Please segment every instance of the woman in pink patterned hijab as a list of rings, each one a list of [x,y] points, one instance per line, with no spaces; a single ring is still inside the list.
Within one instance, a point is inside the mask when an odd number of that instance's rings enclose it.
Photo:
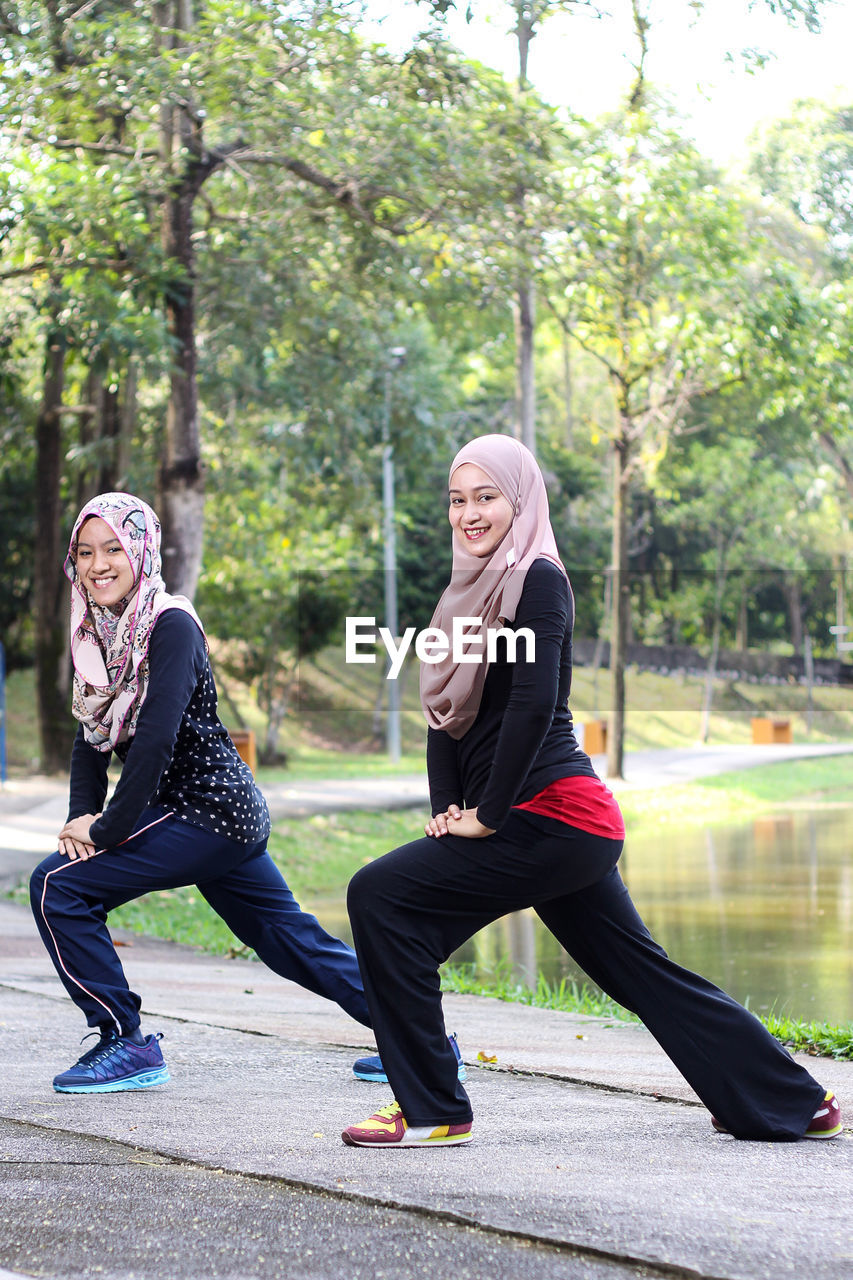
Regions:
[[[109,492],[95,497],[82,508],[73,529],[64,568],[71,583],[71,652],[74,669],[72,714],[82,724],[87,742],[102,753],[133,736],[148,686],[148,649],[153,625],[164,610],[178,608],[188,613],[203,632],[202,625],[189,599],[167,593],[161,574],[160,524],[152,508],[131,493]],[[86,534],[90,520],[106,525],[105,536],[114,536],[114,546],[107,545],[103,578],[95,578],[94,549]]]
[[[193,884],[236,936],[278,974],[334,1001],[366,1026],[369,1019],[356,957],[346,944],[326,933],[315,916],[301,910],[266,848],[271,822],[266,802],[218,714],[216,687],[201,623],[189,600],[166,592],[161,573],[159,522],[148,504],[128,493],[105,493],[86,504],[76,520],[64,568],[71,582],[71,648],[74,666],[73,712],[79,723],[71,755],[68,817],[58,836],[57,849],[36,868],[30,882],[33,916],[59,979],[83,1015],[96,1040],[71,1067],[53,1077],[57,1092],[102,1093],[154,1087],[170,1080],[157,1033],[143,1034],[140,1021],[141,996],[130,988],[106,925],[110,910],[151,892]],[[111,762],[122,766],[113,790],[107,770]]]

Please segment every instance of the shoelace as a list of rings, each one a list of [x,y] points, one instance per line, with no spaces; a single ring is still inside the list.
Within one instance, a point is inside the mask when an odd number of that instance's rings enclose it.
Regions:
[[[100,1060],[108,1051],[116,1045],[117,1037],[113,1032],[109,1037],[102,1036],[100,1032],[93,1031],[82,1038],[81,1043],[95,1035],[99,1036],[98,1043],[80,1057],[76,1066],[89,1066]]]
[[[394,1101],[379,1109],[375,1114],[378,1117],[389,1119],[395,1119],[400,1113],[400,1107],[398,1101]]]

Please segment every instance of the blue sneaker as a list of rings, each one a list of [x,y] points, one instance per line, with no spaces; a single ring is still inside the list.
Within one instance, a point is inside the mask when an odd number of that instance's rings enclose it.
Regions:
[[[82,1056],[74,1066],[54,1078],[53,1086],[56,1091],[74,1093],[108,1092],[143,1089],[167,1082],[170,1078],[159,1044],[161,1033],[148,1035],[141,1046],[126,1038],[119,1037],[114,1030],[101,1033],[99,1042]]]
[[[383,1067],[380,1055],[374,1055],[357,1060],[353,1065],[353,1074],[359,1079],[372,1082],[387,1083],[388,1079]],[[458,1046],[456,1035],[453,1033],[447,1036],[458,1062],[458,1078],[463,1083],[467,1078],[467,1071]]]

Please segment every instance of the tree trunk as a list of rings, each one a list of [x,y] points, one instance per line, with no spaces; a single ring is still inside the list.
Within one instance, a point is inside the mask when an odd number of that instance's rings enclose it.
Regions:
[[[68,613],[64,603],[66,581],[62,568],[63,551],[62,542],[60,487],[62,467],[61,431],[61,409],[64,386],[65,340],[61,333],[51,329],[47,338],[42,407],[36,423],[36,479],[39,509],[39,535],[36,541],[34,570],[35,584],[37,701],[43,770],[50,773],[67,771],[73,732],[73,727],[67,704],[68,687],[67,662]]]
[[[845,485],[848,496],[853,500],[853,465],[842,449],[840,445],[829,431],[820,431],[820,439],[832,460],[839,469]]]
[[[85,410],[79,414],[77,426],[77,443],[81,452],[81,463],[77,469],[75,486],[76,494],[75,505],[78,510],[96,493],[91,482],[92,463],[89,448],[96,437],[98,427],[97,420],[97,403],[101,385],[101,377],[89,368],[85,385]]]
[[[628,474],[629,450],[625,428],[613,446],[613,492],[611,574],[612,579],[611,600],[611,641],[610,660],[611,684],[610,715],[607,728],[607,777],[619,779],[623,778],[624,760],[625,695],[625,673],[630,597],[628,575],[627,522],[628,514]]]
[[[561,332],[562,342],[563,372],[564,404],[565,417],[564,422],[564,441],[567,448],[572,451],[574,445],[574,391],[570,343],[568,334],[564,328]]]
[[[209,167],[203,165],[201,127],[185,106],[161,105],[161,154],[172,166],[172,184],[163,206],[163,244],[166,255],[179,268],[165,295],[167,324],[174,352],[167,412],[164,457],[159,478],[159,512],[163,533],[163,571],[168,590],[193,597],[201,567],[204,493],[204,477],[201,463],[198,413],[194,294],[193,205]],[[176,45],[193,24],[191,0],[155,3],[155,15],[160,28],[160,44]]]
[[[260,755],[262,763],[272,765],[280,761],[281,755],[279,748],[279,738],[281,727],[285,719],[289,705],[289,697],[284,696],[279,698],[272,698],[269,704],[267,722],[264,736],[264,740]]]
[[[118,435],[114,462],[115,466],[115,481],[117,488],[124,489],[128,482],[132,445],[135,433],[137,420],[138,370],[136,361],[131,357],[125,368],[119,406]]]
[[[748,611],[748,593],[746,583],[746,574],[741,576],[741,589],[740,593],[737,623],[736,648],[746,650],[749,644]]]
[[[517,22],[515,32],[517,40],[518,54],[518,87],[521,92],[529,88],[528,73],[529,49],[531,40],[535,37],[535,19],[525,12],[527,6],[520,0],[515,0],[514,7],[516,12]]]
[[[532,277],[526,275],[519,285],[516,297],[516,341],[518,413],[520,439],[535,455],[536,449],[536,407],[534,350],[535,308],[535,287]]]
[[[788,610],[791,640],[795,656],[799,656],[803,653],[804,635],[801,584],[798,570],[789,570],[785,576],[785,586]]]
[[[536,414],[534,349],[535,311],[535,284],[531,274],[525,271],[516,291],[516,362],[518,431],[521,440],[535,455],[536,449]],[[536,33],[535,26],[536,16],[522,0],[515,0],[514,6],[517,20],[516,31],[518,54],[518,90],[520,95],[529,88],[528,73],[529,46]],[[515,196],[520,212],[519,231],[520,243],[523,247],[524,227],[524,209],[527,193],[521,185]]]
[[[159,512],[163,533],[163,573],[169,591],[193,597],[201,567],[204,495],[204,479],[201,461],[198,414],[192,235],[192,211],[195,192],[181,191],[167,199],[164,212],[164,241],[167,254],[182,267],[182,278],[174,282],[166,297],[167,324],[174,351],[166,420],[165,455],[159,476]]]
[[[845,629],[847,609],[846,596],[846,584],[847,562],[845,554],[841,553],[838,558],[835,591],[835,625],[837,629],[837,637],[836,641],[837,645],[850,643],[845,639],[846,633]]]
[[[605,630],[611,621],[611,607],[613,582],[611,573],[605,573],[603,595],[602,620],[598,630],[593,656],[592,671],[593,720],[601,720],[599,694],[598,677],[602,662],[605,640]]]
[[[716,568],[711,650],[706,671],[700,731],[700,739],[703,744],[707,743],[710,733],[710,721],[712,710],[714,683],[716,675],[720,644],[722,603],[726,577],[726,568],[722,551]]]
[[[119,396],[117,387],[113,384],[107,384],[102,380],[100,384],[97,404],[98,408],[98,433],[100,445],[100,455],[97,484],[98,492],[111,492],[117,490],[118,474],[116,464],[120,427]]]

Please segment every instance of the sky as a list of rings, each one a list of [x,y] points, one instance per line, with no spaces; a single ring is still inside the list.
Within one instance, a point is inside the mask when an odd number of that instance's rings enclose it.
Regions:
[[[749,0],[708,0],[697,18],[687,0],[652,0],[647,79],[666,92],[705,154],[722,165],[737,167],[746,155],[749,136],[762,123],[790,115],[797,99],[816,98],[831,103],[853,103],[853,0],[837,0],[825,7],[821,35],[811,35],[803,26],[793,27],[758,0],[749,13]],[[564,107],[589,118],[616,107],[632,81],[636,46],[632,31],[629,0],[601,0],[613,16],[599,19],[581,11],[549,17],[530,47],[529,77],[550,104]],[[464,53],[515,77],[518,58],[514,38],[507,33],[512,13],[506,0],[472,0],[475,17],[469,25],[464,20],[465,0],[459,0],[462,12],[448,15],[447,33]],[[367,8],[375,24],[370,31],[393,48],[402,46],[425,22],[425,9],[410,0],[369,0]],[[748,75],[739,56],[742,48],[757,47],[774,55],[764,69]]]

